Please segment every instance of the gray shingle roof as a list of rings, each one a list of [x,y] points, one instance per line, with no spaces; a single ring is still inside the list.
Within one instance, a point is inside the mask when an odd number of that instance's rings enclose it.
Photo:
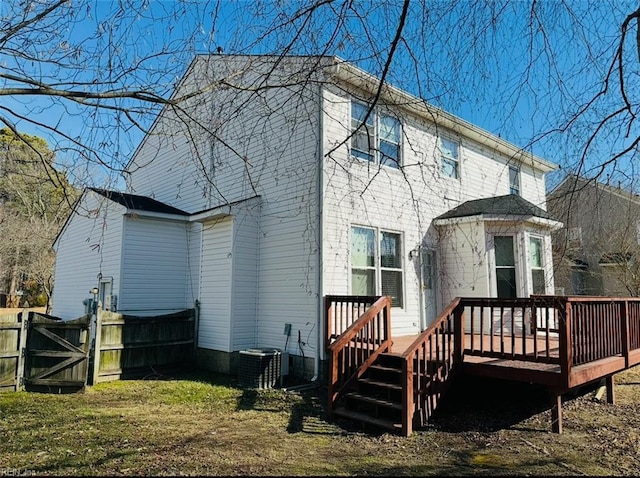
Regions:
[[[546,211],[517,195],[508,195],[486,198],[475,200],[467,201],[439,216],[435,219],[445,219],[456,218],[480,215],[506,215],[533,216],[556,221],[558,220]]]
[[[188,215],[188,213],[179,209],[148,197],[119,192],[96,188],[88,188],[91,190],[109,199],[126,207],[131,210],[145,211],[171,214]]]

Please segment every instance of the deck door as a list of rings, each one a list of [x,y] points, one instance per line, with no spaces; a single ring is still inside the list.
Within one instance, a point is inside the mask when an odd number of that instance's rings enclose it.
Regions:
[[[420,257],[421,259],[421,286],[423,297],[423,322],[420,329],[424,330],[435,321],[437,311],[436,296],[436,258],[435,251],[431,249],[426,249],[422,248]]]

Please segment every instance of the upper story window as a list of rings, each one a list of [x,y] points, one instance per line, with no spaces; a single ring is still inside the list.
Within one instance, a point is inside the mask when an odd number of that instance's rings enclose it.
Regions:
[[[397,169],[401,164],[401,126],[399,120],[391,116],[372,110],[368,116],[369,107],[363,103],[351,102],[351,154],[356,157],[370,162],[374,162]]]
[[[449,139],[440,137],[441,168],[441,171],[444,176],[459,179],[459,143]]]
[[[520,195],[520,169],[514,166],[509,166],[509,182],[510,194]]]

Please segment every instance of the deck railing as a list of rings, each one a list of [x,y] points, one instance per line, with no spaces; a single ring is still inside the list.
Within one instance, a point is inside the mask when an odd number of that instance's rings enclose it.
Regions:
[[[403,354],[403,434],[408,435],[414,426],[426,423],[436,407],[449,379],[461,362],[487,363],[485,359],[500,359],[504,369],[504,361],[538,363],[532,368],[534,380],[542,378],[541,374],[551,374],[543,380],[559,396],[574,387],[603,378],[640,363],[640,298],[537,296],[519,299],[475,298],[457,298],[442,312],[431,326],[419,335]],[[326,300],[327,324],[327,342],[333,341],[329,347],[330,374],[329,389],[331,406],[342,391],[365,371],[379,354],[389,350],[391,343],[390,302],[388,298],[328,296]],[[514,367],[520,380],[528,369]]]
[[[449,381],[455,363],[460,360],[462,348],[461,334],[454,334],[454,330],[461,330],[463,309],[460,305],[460,299],[456,299],[441,313],[434,323],[418,336],[403,354],[403,386],[402,390],[403,404],[402,433],[406,436],[410,435],[414,424],[422,425],[426,423],[436,408],[441,395]]]
[[[564,306],[554,297],[534,296],[530,298],[516,299],[487,299],[465,298],[460,300],[460,306],[465,308],[465,320],[463,327],[465,338],[464,355],[468,355],[557,364],[560,363],[560,344],[559,329],[564,313]]]
[[[352,317],[361,310],[362,314],[343,331],[337,328],[333,329],[338,333],[338,338],[328,346],[329,370],[329,412],[330,414],[339,396],[355,380],[363,375],[366,370],[380,354],[389,350],[391,346],[391,298],[386,296],[374,298],[359,298],[354,301],[353,297],[337,296],[326,296],[325,301],[327,314],[327,318],[336,317],[337,310],[345,320],[345,324],[351,321]],[[369,307],[363,310],[361,304],[371,302]]]

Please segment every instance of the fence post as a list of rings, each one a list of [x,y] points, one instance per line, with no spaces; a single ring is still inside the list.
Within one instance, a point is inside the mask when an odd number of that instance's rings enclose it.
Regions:
[[[16,376],[16,391],[24,390],[24,380],[26,363],[27,343],[27,338],[29,327],[28,328],[29,318],[29,311],[24,310],[16,316],[19,317],[21,324],[19,331],[18,345],[18,352]]]
[[[93,364],[92,385],[98,384],[98,379],[100,367],[100,355],[101,335],[102,315],[103,313],[102,308],[98,307],[96,311],[95,328],[95,335],[93,347],[93,353],[94,359]]]

